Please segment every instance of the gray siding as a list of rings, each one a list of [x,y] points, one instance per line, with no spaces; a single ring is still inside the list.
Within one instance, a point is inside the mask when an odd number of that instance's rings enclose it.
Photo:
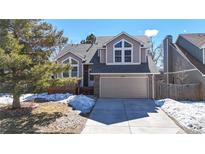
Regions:
[[[183,54],[184,53],[180,54],[177,50],[176,48],[170,45],[170,65],[169,69],[170,67],[170,72],[183,71],[183,70],[194,69],[195,67],[191,64],[190,63],[186,58],[187,57],[182,56]]]
[[[124,34],[121,35],[113,40],[107,44],[107,63],[113,63],[113,44],[114,44],[122,39],[124,39],[133,44],[133,63],[139,63],[140,61],[140,51],[141,53],[140,48],[140,43]]]
[[[106,63],[106,50],[104,49],[100,49],[100,63]]]
[[[146,49],[144,48],[142,48],[141,51],[141,61],[142,63],[146,63],[147,61]]]
[[[203,63],[203,54],[202,50],[197,47],[190,42],[183,38],[184,37],[179,36],[179,37],[176,43],[180,46],[187,50],[189,53],[201,62]]]

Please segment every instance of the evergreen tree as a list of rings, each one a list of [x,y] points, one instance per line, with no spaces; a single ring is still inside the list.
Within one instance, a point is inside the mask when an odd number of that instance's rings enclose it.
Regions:
[[[36,91],[49,85],[49,81],[52,75],[63,71],[70,68],[66,65],[58,64],[49,60],[50,55],[57,49],[61,46],[65,44],[68,40],[63,35],[63,31],[57,31],[52,25],[45,22],[41,20],[0,20],[0,85],[0,91],[8,91],[13,94],[13,108],[20,108],[20,95],[26,92],[31,91]]]
[[[83,40],[82,39],[81,44],[94,44],[96,42],[96,38],[94,34],[91,34],[87,36],[86,39],[87,40]]]

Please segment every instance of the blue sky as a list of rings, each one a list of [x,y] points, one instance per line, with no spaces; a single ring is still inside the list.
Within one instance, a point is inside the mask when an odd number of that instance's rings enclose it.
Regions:
[[[155,20],[154,19],[148,20],[150,19],[143,20],[133,19],[129,20],[125,19],[119,20],[105,20],[101,19],[97,20],[85,19],[82,20],[78,19],[74,20],[74,19],[63,20],[57,19],[59,20],[45,20],[48,22],[52,24],[58,28],[60,30],[64,30],[64,34],[69,38],[69,42],[75,43],[79,43],[82,39],[85,39],[88,34],[92,33],[96,35],[97,36],[105,36],[116,35],[121,32],[124,31],[132,35],[143,35],[146,29],[156,29],[160,32],[153,38],[155,45],[156,45],[160,44],[162,40],[165,36],[169,34],[173,35],[173,38],[176,39],[177,35],[181,33],[188,33],[205,32],[205,20],[183,20],[179,19],[175,20],[168,19],[168,20],[159,19]]]

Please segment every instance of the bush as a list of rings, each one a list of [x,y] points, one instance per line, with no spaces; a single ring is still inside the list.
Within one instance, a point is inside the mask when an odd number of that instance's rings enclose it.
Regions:
[[[68,77],[66,78],[59,78],[50,80],[50,84],[49,82],[50,86],[48,87],[57,87],[70,86],[74,86],[78,85],[79,81],[80,83],[80,78],[72,77]]]
[[[67,93],[77,94],[77,88],[80,83],[80,78],[59,78],[57,79],[53,79],[50,81],[50,85],[47,90],[47,91],[49,94],[58,93],[65,93],[69,92]]]

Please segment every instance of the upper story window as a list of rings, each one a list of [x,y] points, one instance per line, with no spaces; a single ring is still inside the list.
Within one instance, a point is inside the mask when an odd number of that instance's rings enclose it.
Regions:
[[[68,64],[72,65],[71,66],[71,70],[70,70],[63,72],[63,77],[79,77],[79,65],[78,61],[70,57],[68,59],[63,62],[63,63]]]
[[[113,58],[114,57],[113,61],[116,63],[130,63],[132,62],[133,46],[132,44],[125,40],[122,40],[120,41],[116,43],[115,42],[113,49],[114,49],[113,56],[114,54]]]

